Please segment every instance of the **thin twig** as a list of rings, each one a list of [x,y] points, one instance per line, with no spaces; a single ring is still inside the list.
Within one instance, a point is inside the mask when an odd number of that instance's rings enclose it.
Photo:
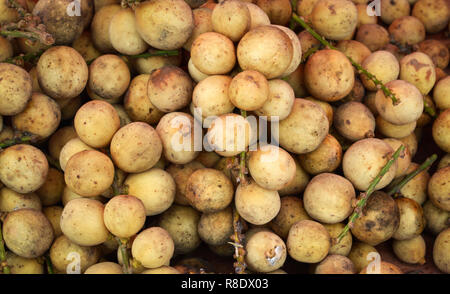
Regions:
[[[351,57],[346,55],[346,56],[354,67],[358,70],[358,72],[363,74],[384,92],[385,96],[390,97],[394,105],[398,105],[399,101],[395,96],[394,93],[389,90],[381,81],[376,78],[376,76],[366,70],[358,63],[354,61]],[[300,17],[294,13],[292,15],[292,19],[298,23],[315,38],[326,47],[335,50],[339,50],[328,42],[326,39],[321,36],[315,31]]]
[[[236,208],[233,208],[233,228],[234,232],[230,239],[234,242],[229,242],[229,244],[234,246],[235,249],[234,258],[236,260],[233,265],[235,270],[235,274],[244,274],[247,267],[245,260],[246,251],[245,250],[243,244],[245,236],[243,233],[243,225],[239,214]]]
[[[350,216],[348,224],[344,228],[340,234],[337,238],[337,242],[338,244],[347,233],[354,224],[356,220],[360,215],[368,199],[375,190],[376,185],[378,184],[384,175],[388,172],[390,168],[398,158],[400,154],[404,151],[405,147],[404,145],[401,145],[395,152],[391,158],[381,170],[371,183],[365,193],[363,193],[360,199],[357,203],[354,211],[352,215]]]
[[[128,255],[128,251],[127,247],[128,241],[127,239],[122,239],[118,237],[115,237],[119,245],[120,252],[121,252],[123,267],[123,272],[126,274],[132,274],[132,270],[130,264],[129,256]]]
[[[309,48],[302,57],[302,62],[305,62],[308,58],[309,57],[319,50],[320,48],[316,46],[312,46],[314,47]]]
[[[396,195],[407,183],[417,175],[428,168],[435,162],[438,157],[435,153],[433,155],[429,157],[414,171],[408,174],[397,184],[391,189],[386,193],[391,196]]]

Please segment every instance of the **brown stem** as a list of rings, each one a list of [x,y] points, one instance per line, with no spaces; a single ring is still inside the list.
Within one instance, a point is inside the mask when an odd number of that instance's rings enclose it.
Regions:
[[[244,274],[247,266],[245,259],[246,252],[243,245],[244,239],[245,237],[243,233],[243,225],[239,214],[236,208],[233,208],[233,228],[234,232],[230,239],[234,242],[229,242],[229,244],[233,245],[235,249],[235,253],[233,257],[237,260],[233,264],[236,274]]]

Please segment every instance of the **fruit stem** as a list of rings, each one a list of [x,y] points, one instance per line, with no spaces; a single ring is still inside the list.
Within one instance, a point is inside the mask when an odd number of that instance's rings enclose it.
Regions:
[[[32,134],[28,133],[24,133],[22,136],[0,142],[0,149],[4,149],[14,145],[19,144],[31,142],[36,138],[36,136]]]
[[[236,274],[244,274],[247,266],[245,259],[246,252],[244,248],[243,243],[245,236],[242,232],[243,230],[243,226],[240,215],[235,207],[233,209],[233,228],[234,232],[230,239],[234,242],[227,242],[235,247],[235,252],[234,257],[236,261],[233,265]]]
[[[0,227],[0,262],[3,273],[4,274],[10,274],[11,272],[6,260],[6,253],[4,243],[1,225]]]
[[[310,48],[305,53],[302,58],[302,62],[305,62],[308,58],[309,57],[319,50],[321,48],[317,47],[314,46]]]
[[[127,249],[128,239],[122,239],[118,237],[115,237],[119,245],[119,248],[121,253],[123,265],[123,270],[125,274],[132,274],[132,270],[130,266],[130,262]]]
[[[236,274],[241,274],[245,273],[246,267],[245,258],[246,252],[243,245],[243,240],[245,239],[245,235],[243,233],[243,225],[242,220],[235,206],[233,209],[233,228],[234,232],[232,236],[230,237],[233,242],[227,242],[235,248],[235,253],[233,257],[235,258],[236,262],[233,264]],[[238,177],[240,185],[244,185],[247,183],[246,176],[246,152],[245,150],[240,153],[239,158],[239,173]],[[247,117],[247,112],[244,110],[240,110],[241,115],[245,118]]]
[[[54,274],[53,266],[50,258],[47,254],[45,257],[45,260],[47,268],[48,274]]]
[[[44,50],[41,50],[41,51],[30,53],[23,55],[24,54],[20,55],[14,57],[8,58],[3,61],[4,63],[8,63],[18,65],[23,65],[24,62],[29,62],[41,56],[44,52]]]
[[[417,175],[431,166],[436,160],[438,156],[434,153],[433,155],[429,157],[414,171],[408,174],[397,184],[391,189],[386,193],[391,196],[394,195],[394,196],[412,179]]]
[[[244,185],[245,184],[247,183],[246,176],[246,152],[245,150],[240,153],[239,172],[239,182]],[[244,118],[247,118],[247,112],[244,110],[240,110],[241,114]]]
[[[121,4],[122,8],[130,8],[134,9],[140,4],[141,0],[121,0]]]
[[[376,76],[366,70],[358,63],[354,61],[351,57],[346,55],[346,56],[354,67],[361,73],[367,76],[368,79],[372,81],[375,85],[383,91],[385,95],[391,99],[394,105],[398,105],[399,101],[395,96],[393,92],[390,91],[381,81],[376,78]],[[298,23],[324,46],[334,50],[340,50],[332,45],[315,31],[300,17],[294,13],[292,15],[292,19]]]
[[[362,194],[360,200],[357,202],[356,207],[352,215],[350,216],[348,224],[344,228],[337,238],[337,243],[339,243],[353,225],[356,220],[360,215],[368,199],[375,190],[376,185],[378,184],[384,175],[388,172],[390,168],[398,158],[400,154],[404,151],[405,147],[404,145],[401,145],[395,152],[393,155],[370,184],[366,192]]]
[[[436,115],[436,113],[434,109],[429,105],[425,99],[424,100],[424,112],[431,116],[431,117],[435,117]]]

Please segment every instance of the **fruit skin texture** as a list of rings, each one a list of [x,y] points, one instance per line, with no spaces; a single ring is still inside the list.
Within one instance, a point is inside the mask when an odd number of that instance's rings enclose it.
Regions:
[[[63,234],[71,241],[81,246],[96,246],[108,240],[109,233],[104,223],[104,205],[99,201],[86,198],[80,198],[78,199],[74,199],[68,202],[64,208],[61,218],[61,222],[60,223]]]
[[[245,246],[247,253],[245,258],[249,268],[257,272],[270,272],[279,269],[285,262],[287,254],[286,246],[283,240],[276,234],[266,231],[263,231],[253,234],[247,242]]]
[[[273,190],[280,190],[288,186],[295,176],[296,168],[295,162],[292,156],[284,150],[278,147],[271,145],[266,145],[258,148],[258,150],[251,152],[248,166],[250,174],[257,184],[266,189]]]
[[[140,3],[135,12],[137,29],[142,38],[152,47],[163,50],[172,50],[181,48],[190,36],[194,28],[194,19],[192,11],[188,4],[182,0],[151,0]]]
[[[235,42],[239,41],[244,34],[249,30],[251,22],[251,18],[250,13],[245,3],[239,1],[233,0],[221,1],[213,10],[211,16],[212,26],[214,31],[222,34],[228,37]]]
[[[74,15],[72,16],[67,13],[67,6],[73,1],[69,0],[40,0],[35,4],[32,14],[38,16],[39,16],[46,28],[46,30],[55,40],[55,44],[60,45],[65,45],[70,44],[82,34],[86,15],[82,12],[81,16]]]
[[[229,86],[228,92],[230,100],[235,106],[243,110],[249,111],[253,111],[258,109],[262,107],[269,97],[269,86],[268,82],[264,76],[260,73],[256,71],[250,70],[246,70],[236,75],[231,82]]]
[[[352,182],[356,189],[363,191],[367,190],[370,184],[382,168],[388,162],[394,151],[387,143],[379,139],[371,138],[358,141],[350,146],[344,155],[343,160],[343,169],[345,177]],[[380,182],[376,185],[375,189],[381,189],[387,186],[392,181],[395,176],[398,164],[394,163],[386,174],[381,178]]]
[[[290,115],[279,123],[279,140],[281,147],[290,152],[298,154],[308,153],[317,149],[328,133],[329,127],[328,119],[322,109],[315,103],[304,99],[296,98]]]
[[[15,129],[24,132],[28,132],[36,135],[41,139],[46,139],[54,133],[59,126],[61,119],[61,113],[60,108],[54,100],[43,94],[37,93],[33,93],[31,99],[24,110],[12,118],[12,123]]]
[[[194,41],[191,47],[191,58],[192,64],[197,71],[204,75],[214,75],[225,74],[231,71],[235,65],[236,59],[235,47],[232,41],[225,36],[215,32],[207,32],[198,36]]]
[[[128,238],[136,234],[145,224],[146,216],[144,204],[136,197],[128,195],[121,195],[113,197],[105,206],[104,213],[104,219],[105,225],[111,233],[120,238]]]
[[[319,264],[317,266],[315,270],[315,274],[356,274],[355,268],[351,260],[345,256],[339,255],[329,255]]]
[[[450,211],[450,166],[440,169],[436,172],[435,172],[428,183],[428,194],[430,199],[435,206],[445,211]]]
[[[98,151],[90,150],[85,150],[72,156],[67,163],[64,176],[66,184],[71,190],[82,196],[89,197],[97,196],[104,192],[112,185],[114,178],[114,166],[111,160],[104,154]]]
[[[191,174],[186,184],[186,188],[185,195],[191,205],[198,210],[202,212],[211,213],[219,211],[226,208],[231,203],[233,196],[233,185],[231,181],[223,172],[213,169],[204,168],[197,170]]]
[[[154,71],[150,76],[147,86],[147,93],[151,103],[162,112],[172,112],[188,106],[191,101],[193,87],[191,78],[181,69],[175,66],[165,66]]]
[[[162,143],[156,131],[148,124],[141,122],[133,122],[123,127],[116,132],[111,140],[110,149],[112,159],[119,168],[128,173],[136,173],[143,172],[153,167],[157,163],[161,156],[162,152]]]
[[[450,273],[450,228],[448,228],[441,232],[436,239],[434,243],[433,252],[433,258],[434,262],[439,269],[445,273]]]
[[[32,93],[32,80],[28,72],[18,66],[5,63],[0,63],[0,115],[15,115],[23,111],[31,97]]]
[[[0,180],[4,185],[18,193],[27,193],[34,192],[42,186],[46,180],[49,168],[48,162],[44,154],[40,150],[35,147],[30,145],[19,144],[7,148],[0,153]]]
[[[324,226],[317,222],[308,220],[304,220],[298,222],[291,227],[287,240],[287,249],[290,256],[297,261],[305,263],[317,263],[323,260],[327,255],[331,246],[331,238]]]
[[[450,109],[446,109],[445,111],[441,112],[437,119],[434,121],[432,129],[433,138],[437,145],[443,150],[448,153],[450,153]]]
[[[314,219],[324,223],[339,223],[348,217],[353,210],[352,206],[355,199],[355,191],[350,181],[341,176],[329,173],[322,173],[313,178],[305,189],[303,199],[306,211]]]
[[[343,98],[349,94],[353,88],[355,81],[354,74],[354,70],[349,60],[344,54],[337,50],[325,49],[326,50],[321,50],[312,55],[308,60],[305,67],[305,83],[308,90],[312,96],[320,100],[331,102],[339,100]]]
[[[322,0],[315,5],[311,13],[311,19],[313,26],[317,31],[320,34],[327,38],[334,40],[344,40],[350,37],[356,28],[357,24],[358,15],[356,7],[350,0]]]
[[[53,229],[50,223],[43,213],[34,209],[24,208],[8,213],[8,214],[3,224],[3,236],[7,247],[16,254],[22,257],[29,258],[35,258],[44,254],[50,247],[54,237]]]
[[[237,189],[235,195],[235,204],[237,210],[244,220],[255,225],[262,225],[268,223],[277,216],[281,206],[280,198],[277,191],[266,190],[258,185],[253,181],[244,186],[240,184]]]
[[[145,268],[157,268],[161,266],[169,264],[174,252],[174,243],[168,232],[162,228],[158,227],[151,227],[138,234],[132,245],[132,249],[131,249],[133,257],[137,259]]]
[[[399,209],[395,201],[384,192],[376,191],[369,198],[359,218],[355,222],[354,226],[351,230],[352,234],[361,241],[370,245],[375,246],[391,238],[399,227],[400,220]]]
[[[82,56],[73,48],[66,46],[57,46],[49,49],[44,52],[39,59],[37,66],[37,75],[40,87],[49,96],[54,99],[67,99],[74,98],[81,94],[87,84],[89,72],[88,71],[88,67]]]
[[[246,33],[240,41],[237,48],[237,56],[240,67],[244,70],[255,70],[265,75],[267,79],[271,79],[279,77],[287,70],[291,63],[294,51],[292,43],[287,34],[281,30],[273,26],[259,26]]]

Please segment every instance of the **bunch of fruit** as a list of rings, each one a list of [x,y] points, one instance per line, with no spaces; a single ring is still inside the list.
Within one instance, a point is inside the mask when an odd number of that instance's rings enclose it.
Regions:
[[[2,273],[125,273],[166,274],[215,271],[202,265],[201,250],[227,258],[236,273],[282,273],[308,263],[310,274],[364,273],[402,273],[405,264],[420,265],[433,262],[439,271],[450,274],[450,148],[449,3],[445,0],[379,0],[379,17],[369,0],[121,0],[0,0],[0,222],[0,269]],[[387,242],[398,260],[387,262],[376,246]],[[199,258],[183,259],[184,255],[195,251]]]

